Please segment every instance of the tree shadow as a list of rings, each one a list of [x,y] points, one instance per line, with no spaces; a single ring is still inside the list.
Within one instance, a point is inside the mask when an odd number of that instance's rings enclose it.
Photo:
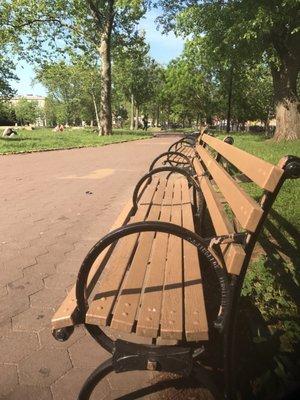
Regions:
[[[0,140],[7,142],[12,142],[27,141],[32,139],[30,138],[19,138],[21,137],[8,138],[0,137]]]
[[[260,235],[259,242],[265,254],[265,258],[262,267],[261,274],[265,271],[272,276],[273,280],[268,285],[274,285],[278,291],[278,300],[273,298],[268,300],[267,293],[264,299],[264,314],[272,317],[263,317],[258,307],[262,306],[261,302],[255,295],[255,288],[251,297],[242,297],[238,336],[240,375],[239,386],[243,399],[255,399],[264,400],[300,398],[300,319],[299,315],[300,307],[300,249],[299,233],[293,225],[274,210],[270,210],[270,216],[264,226],[264,232]],[[266,285],[263,277],[258,275],[254,280],[259,284]],[[288,304],[284,302],[288,299]]]
[[[261,235],[259,242],[263,249],[266,255],[266,259],[265,264],[266,268],[271,269],[275,275],[277,281],[285,290],[295,303],[300,312],[300,240],[299,233],[294,226],[274,210],[270,210],[270,217],[265,224],[265,232]],[[293,274],[285,268],[285,264],[290,264],[294,266]]]
[[[253,303],[250,298],[243,297],[239,318],[238,331],[237,355],[238,377],[237,384],[241,399],[245,400],[249,399],[264,400],[286,400],[295,398],[299,398],[300,388],[299,344],[297,344],[298,349],[293,353],[288,352],[283,350],[281,344],[281,337],[284,332],[280,330],[271,333],[269,326],[269,321],[265,320],[259,310]]]

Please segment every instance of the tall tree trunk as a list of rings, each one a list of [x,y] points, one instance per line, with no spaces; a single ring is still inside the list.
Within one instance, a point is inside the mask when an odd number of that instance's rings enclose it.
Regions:
[[[101,90],[100,113],[100,130],[99,135],[108,135],[112,134],[112,121],[111,98],[111,83],[112,85],[111,76],[111,36],[112,28],[114,17],[113,7],[115,2],[111,1],[107,13],[106,19],[101,37],[101,43],[99,48],[99,52],[101,60]]]
[[[157,106],[156,113],[156,122],[155,126],[158,127],[160,123],[160,108],[161,107]]]
[[[229,80],[228,97],[228,102],[227,117],[226,132],[229,133],[230,131],[231,110],[232,102],[232,92],[233,74],[233,66],[231,66],[230,71]]]
[[[285,140],[294,140],[300,138],[300,105],[299,98],[297,94],[297,84],[298,66],[286,58],[283,59],[279,68],[271,67],[273,82],[275,103],[276,115],[276,130],[274,136],[275,141]]]
[[[95,112],[97,124],[99,134],[101,130],[101,127],[99,115],[97,104],[94,93],[91,93]]]
[[[136,106],[136,112],[135,125],[135,129],[138,130],[139,124],[139,108],[137,104]]]
[[[134,128],[134,97],[132,93],[131,98],[131,107],[130,122],[130,130],[133,130]]]

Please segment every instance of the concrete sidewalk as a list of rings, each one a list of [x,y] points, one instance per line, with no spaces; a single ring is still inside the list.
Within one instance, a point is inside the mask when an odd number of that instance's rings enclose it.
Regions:
[[[130,196],[137,181],[147,170],[154,157],[166,150],[176,139],[172,137],[131,142],[103,147],[10,156],[0,156],[1,177],[0,244],[1,253],[0,270],[0,398],[24,400],[74,400],[84,380],[90,373],[108,354],[79,328],[66,343],[57,342],[51,337],[50,322],[53,313],[75,281],[77,271],[83,258],[92,245],[105,234]],[[117,377],[112,373],[97,389],[93,398],[109,400],[147,384],[146,373],[130,373]]]

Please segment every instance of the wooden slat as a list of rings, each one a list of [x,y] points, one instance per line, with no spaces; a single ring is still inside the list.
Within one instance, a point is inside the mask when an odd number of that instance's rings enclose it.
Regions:
[[[147,266],[154,238],[156,232],[147,232],[140,235],[138,246],[121,290],[121,293],[118,299],[111,324],[111,328],[125,332],[131,332],[134,324],[137,313],[143,286]],[[164,198],[162,201],[162,196],[155,198],[147,218],[148,221],[155,221],[159,219],[159,215],[162,207],[170,207],[172,196],[173,188],[173,184],[168,184],[165,190]]]
[[[212,157],[200,144],[197,148],[198,154],[221,191],[241,225],[245,229],[252,232],[256,229],[258,223],[263,213],[262,209],[231,177]]]
[[[269,191],[274,191],[283,173],[282,169],[255,156],[233,146],[225,142],[204,133],[202,140],[214,149],[242,172],[260,187]]]
[[[155,238],[146,275],[141,301],[140,308],[138,314],[136,332],[139,335],[154,338],[158,336],[160,321],[162,298],[166,260],[169,235],[158,232]],[[159,220],[166,222],[170,222],[171,212],[171,200],[172,198],[168,191],[168,196],[164,198],[164,203]],[[168,185],[173,181],[173,179],[170,179]]]
[[[204,300],[202,279],[197,248],[185,240],[183,243],[183,261],[184,265],[183,269],[184,277],[184,305],[185,335],[187,341],[206,340],[208,339],[208,325]],[[190,202],[190,197],[187,183],[185,180],[182,185],[182,210],[183,226],[189,230],[194,231],[194,226],[192,210]]]
[[[165,279],[163,293],[161,320],[161,337],[164,339],[182,339],[183,333],[183,316],[182,312],[183,296],[183,281],[182,258],[182,239],[170,234],[167,255],[167,260],[165,270]],[[182,225],[181,206],[182,201],[181,196],[181,183],[182,179],[177,179],[174,184],[174,192],[172,204],[171,218],[171,222],[180,226]]]
[[[75,292],[75,285],[74,285],[61,305],[55,313],[52,319],[51,323],[53,329],[57,329],[69,326],[76,324],[76,308],[77,306]],[[99,269],[99,267],[107,254],[110,248],[106,248],[101,254],[98,258],[93,265],[88,278],[87,292],[88,294],[92,291],[91,284],[96,276]],[[132,201],[129,201],[125,206],[115,222],[111,228],[111,231],[123,225],[127,220],[128,215],[132,208]]]
[[[215,192],[207,176],[200,176],[205,172],[198,159],[194,161],[194,167],[197,175],[201,190],[205,199],[214,228],[217,235],[225,235],[234,233],[234,227],[228,219],[221,203],[219,194]],[[228,272],[232,274],[239,274],[245,257],[245,252],[241,245],[234,244],[220,246],[224,259],[225,264]]]
[[[106,326],[110,317],[113,306],[119,293],[119,290],[127,268],[138,239],[139,234],[134,234],[123,238],[123,239],[118,242],[113,252],[106,265],[103,277],[97,286],[97,294],[90,305],[86,315],[86,322],[92,324],[98,324],[104,326]],[[148,199],[143,199],[141,201],[136,214],[130,221],[132,223],[145,220],[149,209],[149,205],[144,203],[148,203]],[[153,203],[162,198],[165,187],[165,179],[159,182],[157,190],[154,194]],[[151,193],[150,190],[146,193]],[[152,196],[154,191],[152,189]]]

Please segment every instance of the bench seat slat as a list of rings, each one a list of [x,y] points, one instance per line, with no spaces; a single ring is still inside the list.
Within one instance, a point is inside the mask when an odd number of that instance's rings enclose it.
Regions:
[[[274,191],[283,173],[282,169],[255,156],[244,151],[225,142],[206,134],[201,137],[202,141],[206,143],[234,165],[250,179],[263,189],[270,191]]]
[[[169,235],[158,232],[156,235],[153,245],[145,279],[145,284],[141,298],[140,307],[137,318],[137,324],[136,331],[138,335],[155,338],[158,336],[160,321],[162,297],[162,293],[164,281],[165,267],[165,263],[167,252]],[[173,181],[171,178],[168,183],[159,220],[165,222],[170,222],[172,203]]]
[[[181,340],[183,335],[183,317],[182,313],[183,295],[183,282],[182,259],[182,239],[170,234],[169,239],[164,283],[163,294],[161,318],[161,337],[164,339],[176,339]],[[181,187],[182,179],[177,179],[174,183],[174,191],[172,205],[171,222],[180,226],[182,225],[182,215],[181,211],[182,203],[182,189]]]
[[[214,228],[217,235],[225,235],[234,233],[234,229],[226,215],[218,194],[213,188],[208,177],[203,176],[204,170],[199,160],[195,159],[194,162],[194,167],[197,175],[201,190],[205,199]],[[225,264],[228,272],[234,274],[239,274],[245,257],[245,252],[241,245],[234,244],[220,246],[224,259]]]
[[[184,291],[185,313],[184,317],[185,323],[185,335],[187,341],[208,340],[208,325],[203,290],[203,286],[199,258],[197,248],[186,241],[183,241],[183,257]],[[185,180],[182,185],[182,212],[183,226],[191,231],[195,230],[189,192],[187,183]]]
[[[97,294],[90,306],[86,315],[86,322],[92,324],[98,324],[104,326],[106,326],[111,315],[111,312],[117,297],[127,268],[133,253],[135,249],[139,234],[133,234],[124,238],[118,242],[110,258],[107,263],[103,276],[97,286]],[[148,204],[149,199],[145,199],[145,195],[141,201],[136,213],[130,220],[131,223],[145,220],[151,203]],[[153,203],[157,202],[160,203],[165,187],[165,180],[162,180],[158,185],[153,197]],[[146,190],[147,193],[151,193],[150,190]],[[107,275],[109,279],[105,279]]]
[[[131,332],[137,315],[147,267],[155,234],[155,232],[145,232],[140,234],[138,245],[123,285],[114,311],[111,324],[111,328],[125,332]],[[149,221],[155,221],[159,219],[159,215],[161,211],[161,203],[166,204],[166,195],[162,201],[163,192],[160,192],[159,197],[154,198],[153,203],[150,209],[147,219]],[[166,191],[170,190],[172,195],[172,189],[169,184]]]
[[[213,158],[201,145],[198,145],[196,149],[202,161],[205,165],[220,190],[224,196],[241,225],[245,229],[251,232],[254,232],[258,224],[263,213],[262,209],[231,177]]]

